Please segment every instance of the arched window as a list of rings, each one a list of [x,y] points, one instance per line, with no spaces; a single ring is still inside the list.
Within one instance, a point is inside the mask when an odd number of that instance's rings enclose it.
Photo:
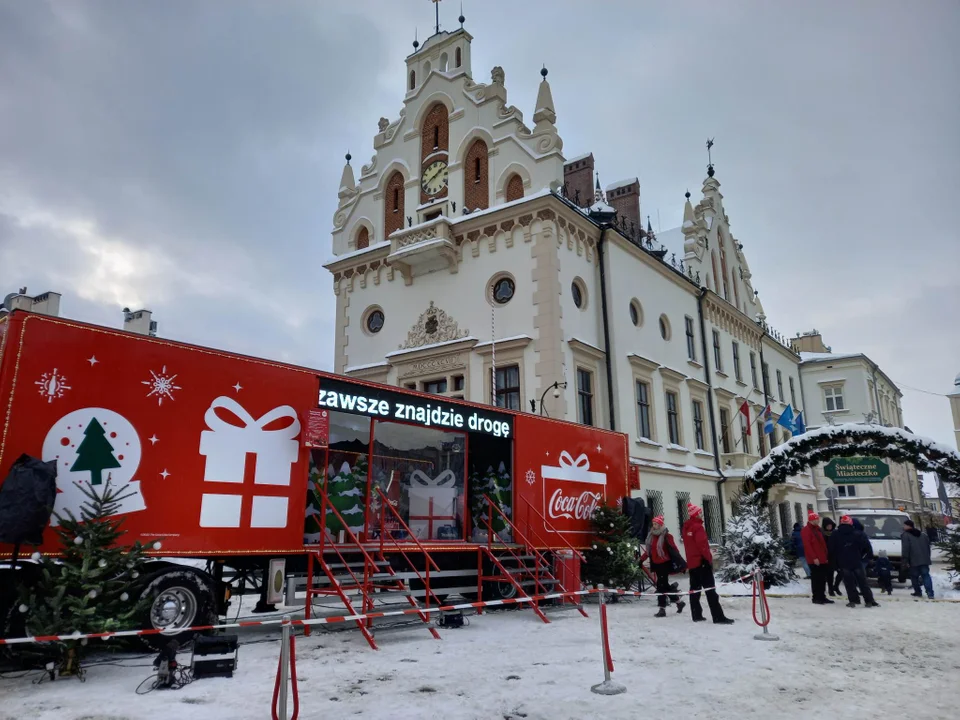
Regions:
[[[728,273],[725,255],[725,251],[721,245],[720,253],[721,263],[721,268],[723,275],[723,295],[725,299],[729,300]]]
[[[720,285],[717,261],[716,255],[716,251],[711,251],[711,255],[712,259],[714,287],[712,288],[715,293],[719,294],[719,289]]]
[[[487,209],[489,205],[488,156],[488,149],[484,140],[478,138],[472,142],[465,157],[464,166],[464,189],[463,196],[464,207],[474,210]]]
[[[356,239],[356,249],[359,250],[367,248],[369,245],[369,230],[364,226],[359,229]]]
[[[505,196],[506,202],[509,202],[520,199],[524,196],[523,186],[523,182],[519,174],[514,173],[508,180],[506,185]]]
[[[386,185],[384,195],[384,237],[388,238],[392,233],[404,227],[404,177],[399,171],[394,171]]]
[[[461,67],[462,61],[462,52],[460,47],[457,47],[455,51],[455,64],[456,68]]]
[[[446,53],[442,53],[439,64],[439,70],[442,72],[446,72],[448,68],[448,57]]]
[[[411,70],[409,77],[409,89],[411,90],[415,89],[416,85],[416,75],[415,70]]]

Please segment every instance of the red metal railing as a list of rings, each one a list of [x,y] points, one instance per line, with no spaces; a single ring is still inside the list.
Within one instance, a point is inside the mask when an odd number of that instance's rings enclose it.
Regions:
[[[429,609],[431,596],[435,600],[437,605],[442,605],[432,591],[430,585],[430,573],[431,567],[439,573],[439,567],[416,537],[410,528],[390,502],[380,487],[375,487],[380,499],[380,551],[382,556],[384,552],[384,545],[386,510],[390,512],[415,545],[425,558],[425,574],[421,575],[410,559],[406,552],[397,540],[391,535],[390,539],[410,567],[424,585],[426,605]]]
[[[543,514],[539,512],[527,498],[520,496],[520,498],[525,504],[528,510],[532,510],[543,523],[546,530],[554,534],[563,544],[567,549],[575,553],[582,562],[586,560],[585,556],[582,552],[571,545],[549,522]],[[550,543],[544,542],[542,537],[534,529],[533,531],[543,546],[550,547]],[[533,528],[532,524],[528,522],[528,527]]]

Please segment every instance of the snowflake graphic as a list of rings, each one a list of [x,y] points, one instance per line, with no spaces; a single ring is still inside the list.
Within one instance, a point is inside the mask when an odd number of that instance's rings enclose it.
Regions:
[[[53,399],[62,397],[66,391],[72,389],[67,383],[67,378],[60,374],[57,368],[54,368],[52,372],[47,372],[42,374],[40,379],[34,383],[39,387],[40,396],[47,398],[48,403],[52,403]]]
[[[533,485],[536,480],[536,473],[532,469],[527,471],[525,477],[526,481],[529,485]]]
[[[151,370],[152,380],[141,381],[143,384],[152,388],[146,397],[158,396],[158,405],[162,405],[163,397],[174,400],[173,391],[181,389],[181,387],[174,384],[177,375],[168,375],[166,366],[163,366],[159,374]]]

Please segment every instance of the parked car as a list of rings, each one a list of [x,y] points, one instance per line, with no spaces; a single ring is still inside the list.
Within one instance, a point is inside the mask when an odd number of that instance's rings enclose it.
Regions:
[[[878,555],[881,550],[885,549],[898,578],[898,582],[905,582],[907,575],[907,569],[902,565],[901,536],[903,532],[903,522],[911,518],[906,512],[890,509],[857,509],[846,512],[850,517],[859,521],[871,543],[874,555]],[[876,577],[873,559],[868,563],[867,572],[868,577]]]

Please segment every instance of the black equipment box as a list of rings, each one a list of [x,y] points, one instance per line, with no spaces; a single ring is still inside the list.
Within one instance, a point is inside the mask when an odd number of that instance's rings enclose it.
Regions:
[[[217,635],[215,636],[197,636],[194,640],[191,661],[192,675],[194,679],[204,677],[232,677],[233,673],[237,666],[238,652],[238,635]]]

